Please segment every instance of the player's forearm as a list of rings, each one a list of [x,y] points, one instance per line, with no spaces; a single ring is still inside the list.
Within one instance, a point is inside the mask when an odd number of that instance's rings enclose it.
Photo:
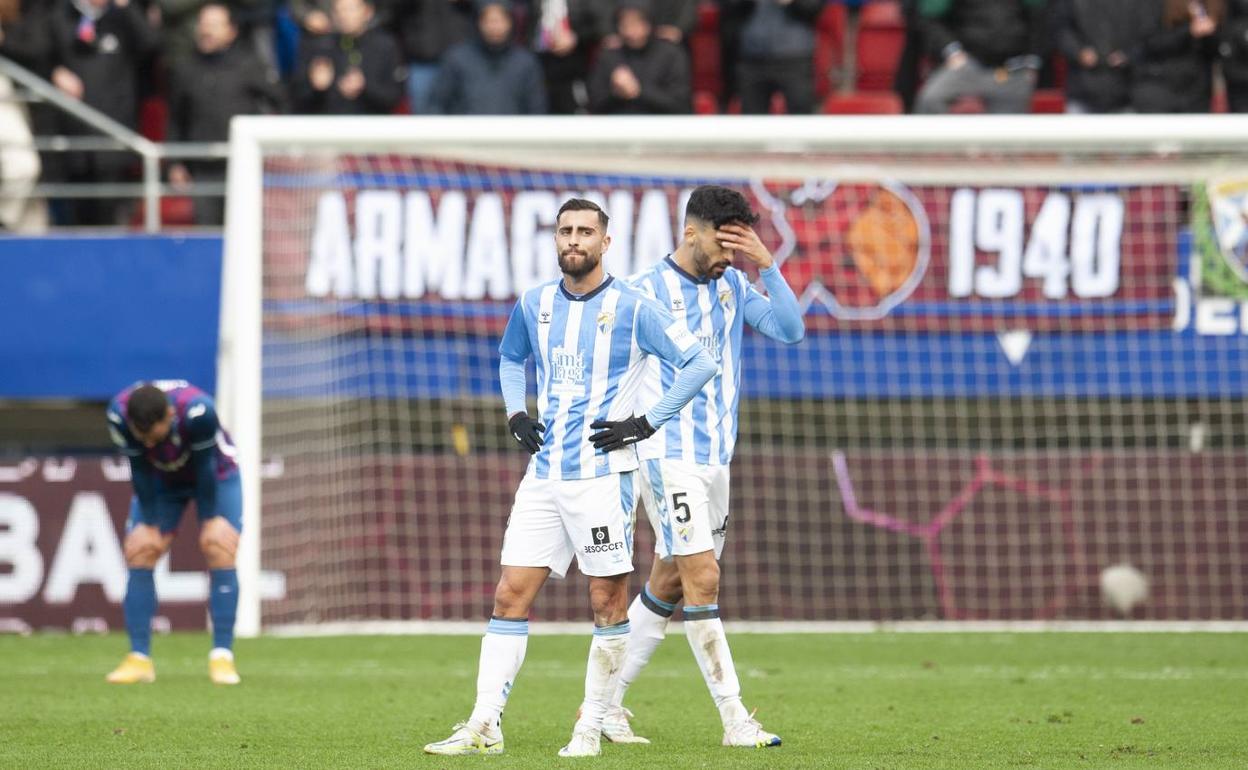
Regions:
[[[804,321],[798,300],[782,274],[778,263],[773,263],[771,267],[763,270],[760,274],[770,299],[771,311],[770,317],[772,329],[768,331],[759,329],[770,336],[786,343],[796,343],[802,339],[805,331]]]
[[[506,409],[506,413],[510,416],[520,412],[527,412],[526,399],[526,383],[525,364],[502,356],[500,360],[499,371],[500,383]]]
[[[155,496],[155,480],[154,473],[146,461],[138,457],[132,457],[130,461],[132,485],[141,510],[148,514],[154,514]]]
[[[205,519],[215,515],[217,504],[217,486],[215,450],[208,449],[194,452],[192,459],[195,465],[196,490],[195,495],[198,514],[201,519]]]
[[[699,349],[697,355],[687,364],[677,371],[677,375],[671,386],[659,401],[645,416],[648,423],[656,429],[676,415],[703,387],[719,371],[719,367],[705,349]]]

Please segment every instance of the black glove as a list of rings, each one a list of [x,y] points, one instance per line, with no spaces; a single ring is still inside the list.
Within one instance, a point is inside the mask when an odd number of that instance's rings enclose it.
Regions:
[[[655,429],[651,426],[644,415],[631,417],[620,421],[597,420],[591,424],[590,428],[600,431],[590,436],[590,440],[596,449],[601,449],[608,452],[616,450],[646,439],[655,433]]]
[[[518,412],[509,419],[509,428],[514,438],[531,454],[538,452],[543,443],[542,435],[546,429],[544,425],[530,418],[526,412]]]

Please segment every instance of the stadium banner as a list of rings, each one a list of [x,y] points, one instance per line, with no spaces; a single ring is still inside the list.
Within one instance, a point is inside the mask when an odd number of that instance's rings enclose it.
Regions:
[[[673,251],[687,194],[702,181],[728,184],[745,191],[762,218],[758,226],[806,309],[808,334],[805,344],[791,348],[761,340],[746,346],[746,396],[755,371],[826,372],[828,376],[789,380],[784,397],[1191,397],[1248,395],[1248,318],[1243,229],[1232,217],[1247,185],[1231,180],[1194,188],[1170,184],[989,187],[646,177],[614,174],[570,174],[460,163],[447,170],[428,160],[388,156],[385,175],[344,168],[321,179],[294,172],[299,161],[272,158],[265,178],[269,222],[265,248],[275,272],[266,285],[266,350],[277,354],[293,344],[335,363],[340,379],[312,383],[266,376],[271,397],[296,397],[348,392],[380,395],[387,383],[371,382],[356,361],[384,360],[410,379],[398,390],[421,397],[495,394],[488,378],[455,376],[494,356],[495,341],[481,330],[500,332],[515,295],[558,274],[550,242],[558,205],[573,194],[596,199],[612,217],[606,267],[617,276],[640,271]],[[321,350],[305,331],[318,320],[351,319],[358,332],[352,339],[326,337]],[[449,339],[440,332],[466,329],[473,318],[472,331]],[[1190,377],[1197,370],[1220,371],[1217,378]],[[1201,265],[1218,280],[1199,282]]]
[[[31,457],[0,465],[0,632],[54,629],[85,633],[124,629],[122,605],[128,577],[122,546],[131,497],[128,462],[122,456]],[[197,526],[192,503],[184,517],[170,554],[156,568],[156,584],[160,605],[154,625],[157,630],[204,630],[209,578],[197,545]],[[281,574],[263,573],[262,596],[277,600],[285,594]]]
[[[215,383],[221,276],[221,237],[215,236],[0,237],[0,270],[6,278],[0,285],[0,399],[67,398],[104,400],[137,379],[180,378],[201,383]]]

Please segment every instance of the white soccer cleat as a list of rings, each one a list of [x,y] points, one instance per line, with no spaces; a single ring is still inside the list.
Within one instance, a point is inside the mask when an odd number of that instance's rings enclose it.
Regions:
[[[576,757],[599,756],[601,752],[600,731],[578,724],[575,728],[569,743],[558,751],[558,756],[563,757]]]
[[[454,725],[452,736],[441,741],[424,745],[424,753],[440,755],[494,755],[503,753],[504,749],[503,736],[500,729],[478,731],[465,721]]]
[[[628,743],[641,744],[650,744],[649,739],[634,734],[629,721],[633,716],[631,711],[621,706],[609,708],[603,720],[602,737],[613,743],[624,744]]]
[[[761,725],[754,717],[754,711],[747,718],[729,723],[725,727],[723,742],[723,746],[757,748],[777,747],[781,745],[781,737],[764,730]]]

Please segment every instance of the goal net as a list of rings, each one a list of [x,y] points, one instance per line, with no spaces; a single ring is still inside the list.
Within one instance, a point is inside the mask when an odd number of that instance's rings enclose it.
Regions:
[[[528,458],[509,437],[497,382],[498,340],[517,293],[558,276],[552,238],[556,208],[570,195],[597,199],[611,216],[607,270],[620,277],[648,267],[673,250],[689,190],[706,182],[739,188],[762,216],[758,229],[803,304],[808,335],[793,347],[747,332],[721,605],[726,618],[766,621],[1110,619],[1097,578],[1109,566],[1129,563],[1145,575],[1148,594],[1126,617],[1159,620],[1248,619],[1248,418],[1248,132],[1244,122],[1169,118],[548,119],[526,120],[244,118],[234,122],[230,171],[219,395],[227,425],[238,437],[248,481],[246,565],[285,574],[283,598],[244,602],[243,630],[351,621],[478,620],[488,616],[508,509]],[[574,573],[545,587],[533,614],[543,620],[587,619],[585,580]],[[653,541],[642,514],[637,528],[635,589],[649,569]]]

